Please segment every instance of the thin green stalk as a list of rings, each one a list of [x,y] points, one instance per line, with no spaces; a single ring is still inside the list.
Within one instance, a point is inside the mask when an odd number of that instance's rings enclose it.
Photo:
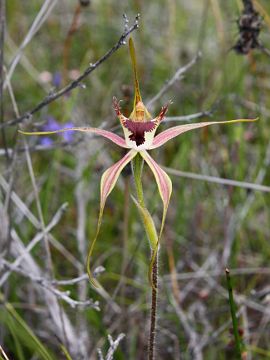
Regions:
[[[72,360],[72,358],[68,351],[62,343],[61,345],[61,349],[65,356],[67,360]]]
[[[238,320],[236,314],[236,308],[233,296],[233,290],[231,281],[230,272],[228,268],[227,267],[225,271],[226,273],[227,285],[229,297],[229,301],[231,314],[232,320],[234,339],[235,337],[235,345],[237,358],[240,360],[242,359],[242,344],[241,339],[239,333]]]
[[[136,190],[137,194],[137,198],[139,203],[143,208],[145,207],[143,191],[142,182],[141,180],[144,161],[140,155],[138,153],[132,161],[132,167],[135,185]]]
[[[141,180],[144,161],[142,157],[138,153],[137,156],[133,159],[132,164],[132,168],[134,179],[137,196],[137,200],[132,197],[138,209],[141,216],[145,231],[147,235],[150,245],[151,250],[155,249],[156,245],[158,241],[158,237],[153,219],[145,206],[143,191],[142,182]]]
[[[29,345],[31,340],[36,351],[39,355],[41,359],[46,360],[53,360],[54,358],[49,352],[47,349],[36,336],[31,329],[24,320],[14,308],[11,303],[5,302],[4,294],[0,293],[0,302],[11,317],[11,319],[16,321],[17,330],[19,331],[21,328],[29,338]]]
[[[132,164],[134,179],[137,195],[137,206],[141,214],[145,230],[147,234],[149,240],[152,253],[158,239],[154,224],[150,214],[145,207],[142,183],[141,179],[143,166],[144,161],[139,154],[132,160]],[[155,355],[155,347],[156,325],[157,301],[158,294],[157,290],[158,284],[158,262],[157,255],[152,268],[152,291],[151,302],[150,325],[150,330],[148,344],[148,360],[153,360]]]

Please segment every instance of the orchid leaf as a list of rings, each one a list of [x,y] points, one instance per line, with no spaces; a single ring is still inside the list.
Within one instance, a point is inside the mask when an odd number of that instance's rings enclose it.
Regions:
[[[39,136],[48,135],[66,132],[68,131],[72,131],[87,132],[94,133],[95,135],[102,136],[110,140],[114,143],[123,148],[127,148],[127,146],[125,140],[116,134],[113,133],[109,131],[97,128],[87,127],[73,127],[69,128],[65,128],[57,130],[51,131],[28,132],[27,132],[20,130],[17,131],[20,133],[26,135],[35,135]]]
[[[254,119],[240,119],[225,121],[205,122],[190,124],[181,125],[170,128],[162,132],[155,137],[152,144],[149,148],[150,149],[158,148],[164,144],[168,141],[186,132],[190,131],[194,129],[202,128],[208,126],[218,124],[230,124],[244,122],[252,122],[258,120],[258,118]]]
[[[97,226],[95,237],[90,246],[87,257],[87,271],[90,281],[96,288],[100,286],[94,278],[90,268],[91,262],[91,258],[94,247],[100,231],[106,199],[113,189],[124,167],[134,158],[137,153],[135,150],[131,150],[120,160],[115,164],[106,170],[103,174],[101,179],[100,188],[100,208]]]
[[[132,199],[137,207],[142,218],[143,223],[145,228],[150,245],[152,249],[155,248],[158,242],[158,237],[155,225],[153,220],[152,217],[147,209],[139,204],[139,202],[132,196],[131,195]]]
[[[158,240],[155,246],[152,250],[153,250],[149,268],[149,273],[148,275],[151,283],[153,286],[152,277],[151,275],[154,262],[157,255],[158,250],[166,218],[167,211],[172,191],[172,184],[171,180],[164,170],[163,171],[160,167],[152,158],[146,151],[139,152],[143,158],[149,166],[153,173],[158,186],[159,191],[163,204],[163,212],[161,225],[159,233]]]
[[[155,259],[157,253],[159,242],[159,237],[157,233],[155,225],[152,217],[147,209],[139,204],[139,203],[132,195],[132,198],[140,213],[143,223],[152,251],[152,255],[149,268],[148,275],[149,282],[151,283],[152,288],[155,288],[152,277],[152,269],[154,261],[152,262],[153,256],[155,256],[154,259]]]

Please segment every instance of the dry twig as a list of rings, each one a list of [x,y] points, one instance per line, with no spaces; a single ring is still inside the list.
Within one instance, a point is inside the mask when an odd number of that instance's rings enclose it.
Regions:
[[[109,50],[98,60],[94,63],[91,63],[79,77],[60,90],[52,93],[47,96],[31,110],[26,112],[21,116],[13,120],[8,121],[1,125],[1,127],[12,126],[18,124],[22,122],[26,119],[30,119],[33,115],[44,107],[71,91],[81,86],[84,79],[95,70],[103,63],[113,54],[121,47],[126,44],[126,39],[132,32],[138,28],[139,24],[139,13],[135,19],[134,24],[129,28],[123,32],[119,39],[113,47]]]

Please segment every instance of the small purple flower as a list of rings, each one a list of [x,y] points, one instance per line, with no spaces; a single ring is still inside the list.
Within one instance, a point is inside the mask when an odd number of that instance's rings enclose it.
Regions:
[[[59,123],[51,116],[50,115],[47,119],[47,123],[43,126],[43,131],[53,131],[61,129],[61,127]]]
[[[59,88],[61,84],[62,78],[62,76],[60,72],[58,71],[56,71],[53,75],[52,84],[57,88]]]
[[[46,132],[49,131],[55,131],[60,129],[61,127],[57,121],[51,116],[50,115],[47,119],[47,123],[42,127],[42,130]],[[53,145],[53,140],[49,137],[45,137],[40,139],[40,143],[41,145],[49,147]]]
[[[51,138],[47,137],[44,137],[40,139],[40,145],[44,146],[45,147],[49,147],[53,145],[53,140]]]
[[[74,135],[74,131],[68,131],[70,132],[65,132],[61,134],[65,141],[68,142],[72,142],[73,140]],[[70,121],[66,122],[63,126],[63,128],[69,128],[74,127],[74,123],[73,125],[72,121]]]
[[[42,130],[42,131],[46,132],[57,131],[62,129],[66,129],[74,127],[73,121],[69,121],[63,124],[59,124],[55,119],[54,117],[50,116],[49,116],[45,125],[43,125]],[[69,131],[71,132],[64,132],[60,134],[65,142],[72,142],[73,140],[74,135],[74,131]],[[54,141],[54,140],[49,137],[46,136],[40,139],[40,143],[41,145],[49,147],[53,145]]]

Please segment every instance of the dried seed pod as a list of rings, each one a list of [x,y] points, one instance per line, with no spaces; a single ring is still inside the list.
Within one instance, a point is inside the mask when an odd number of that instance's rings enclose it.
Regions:
[[[233,48],[237,53],[245,55],[249,53],[251,50],[259,47],[259,37],[262,26],[262,19],[259,13],[255,11],[251,0],[243,0],[244,4],[244,8],[241,15],[237,21],[239,32],[239,38],[237,42]]]
[[[90,0],[79,0],[79,2],[82,7],[86,7],[90,5]]]

